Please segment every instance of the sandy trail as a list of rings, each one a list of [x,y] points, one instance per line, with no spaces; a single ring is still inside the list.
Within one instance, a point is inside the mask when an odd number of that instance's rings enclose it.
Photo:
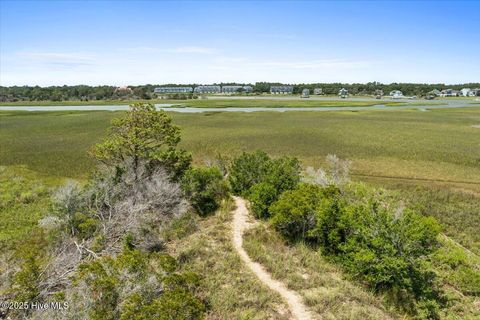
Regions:
[[[314,319],[303,303],[301,297],[295,292],[288,289],[283,283],[273,279],[269,273],[258,263],[254,262],[247,254],[243,247],[243,233],[252,225],[247,221],[248,217],[248,210],[244,199],[238,197],[234,197],[236,206],[234,213],[233,226],[233,243],[235,248],[242,260],[248,267],[260,280],[263,283],[273,290],[280,294],[287,303],[294,318],[300,320],[305,320]]]

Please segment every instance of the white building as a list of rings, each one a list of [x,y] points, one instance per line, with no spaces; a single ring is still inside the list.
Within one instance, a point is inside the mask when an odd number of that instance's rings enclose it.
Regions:
[[[403,98],[403,93],[399,90],[394,90],[390,92],[389,95],[392,99],[398,99]]]
[[[191,87],[158,87],[154,89],[154,93],[160,94],[175,93],[191,93],[193,92],[193,88]]]
[[[293,86],[272,86],[270,89],[270,93],[273,94],[292,94],[293,92]]]
[[[310,92],[311,91],[307,88],[302,90],[301,98],[309,98]]]
[[[199,86],[195,87],[194,92],[197,93],[201,94],[214,93],[221,93],[221,87],[216,85],[201,85],[203,86]]]
[[[468,97],[471,96],[475,96],[475,92],[471,89],[469,88],[465,88],[460,90],[462,96]]]
[[[344,88],[342,88],[341,90],[340,88],[338,95],[342,98],[346,98],[348,95],[348,90]]]
[[[230,86],[223,86],[222,88],[222,92],[225,93],[238,93],[242,92],[249,93],[253,92],[253,88],[250,86],[232,85]]]
[[[322,95],[323,93],[323,92],[322,88],[314,88],[314,94],[317,95]]]
[[[458,96],[460,92],[458,90],[450,89],[445,89],[441,91],[440,94],[441,97],[454,97]]]

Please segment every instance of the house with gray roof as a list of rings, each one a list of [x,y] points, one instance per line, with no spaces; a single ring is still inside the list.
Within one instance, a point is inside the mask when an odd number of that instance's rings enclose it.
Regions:
[[[197,93],[201,94],[214,93],[221,93],[222,91],[220,86],[214,85],[203,85],[195,87],[194,92]]]
[[[253,89],[251,86],[231,85],[228,85],[230,86],[222,86],[222,93],[225,93],[232,94],[241,92],[250,93],[254,90]]]
[[[158,87],[154,89],[154,93],[158,94],[162,94],[181,93],[191,93],[193,92],[193,88],[191,87]]]
[[[272,86],[270,89],[270,93],[273,94],[292,94],[293,92],[293,86]]]

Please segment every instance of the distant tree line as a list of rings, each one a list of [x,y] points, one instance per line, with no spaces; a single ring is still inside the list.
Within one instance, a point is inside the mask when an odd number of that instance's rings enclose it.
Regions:
[[[122,90],[115,86],[89,86],[85,85],[67,86],[52,86],[48,87],[32,86],[12,86],[10,87],[0,86],[0,102],[29,101],[81,101],[104,100],[135,100],[139,99],[148,100],[156,97],[153,91],[158,85],[147,84],[138,86],[128,86],[129,90]],[[350,95],[373,95],[376,90],[382,90],[386,94],[393,90],[398,90],[402,91],[404,95],[413,95],[422,96],[434,89],[442,90],[448,88],[458,90],[465,88],[480,88],[480,83],[468,83],[464,84],[448,85],[440,83],[436,84],[398,83],[384,84],[377,82],[370,82],[365,84],[359,83],[348,84],[346,83],[319,83],[297,84],[292,85],[294,94],[300,94],[303,89],[309,89],[313,92],[313,88],[322,88],[323,94],[337,94],[339,89],[344,88],[348,90]],[[270,82],[256,82],[254,85],[246,83],[216,83],[216,85],[252,85],[254,93],[258,94],[270,92],[270,86],[285,84]],[[196,84],[167,84],[161,86],[191,86],[195,88]]]
[[[435,89],[439,90],[450,89],[460,90],[464,88],[480,88],[480,83],[470,83],[449,85],[441,83],[433,84],[405,83],[397,83],[383,84],[379,82],[370,82],[366,83],[354,83],[350,84],[346,83],[316,83],[292,84],[294,94],[301,94],[303,89],[310,89],[311,93],[316,88],[321,88],[323,94],[329,95],[332,94],[336,95],[341,88],[347,89],[351,95],[374,95],[376,90],[382,90],[386,94],[394,90],[400,90],[405,95],[413,95],[422,96]],[[281,83],[257,82],[253,87],[254,93],[262,93],[269,92],[271,86],[286,85]]]

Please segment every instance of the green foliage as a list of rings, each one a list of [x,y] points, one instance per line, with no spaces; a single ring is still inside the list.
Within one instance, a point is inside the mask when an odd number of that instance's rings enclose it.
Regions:
[[[229,180],[233,193],[241,195],[246,195],[250,188],[254,185],[263,181],[267,173],[270,159],[266,153],[262,151],[257,151],[252,153],[245,153],[234,159],[229,172]]]
[[[315,227],[309,232],[309,236],[315,239],[322,247],[324,252],[329,255],[341,253],[340,246],[346,241],[348,224],[353,222],[349,220],[345,221],[345,217],[347,213],[348,208],[338,189],[335,187],[331,186],[326,188],[323,193],[324,197],[317,207]]]
[[[132,160],[135,172],[141,160],[147,161],[149,166],[163,166],[177,178],[190,166],[191,156],[187,152],[177,149],[177,145],[180,141],[180,131],[178,127],[172,124],[171,118],[163,111],[156,111],[154,104],[133,104],[123,118],[113,119],[109,135],[104,142],[95,146],[92,152],[95,158],[104,163],[114,166],[118,166],[128,159]]]
[[[279,195],[285,191],[293,189],[300,181],[300,173],[301,169],[299,159],[292,157],[281,157],[269,161],[268,168],[264,181],[270,184],[277,190],[277,194]]]
[[[89,313],[90,319],[95,320],[99,320],[103,319],[108,320],[112,320],[118,318],[118,314],[117,305],[119,301],[119,293],[117,287],[120,282],[118,271],[115,269],[114,264],[115,260],[110,257],[106,257],[101,260],[97,260],[80,266],[78,272],[78,277],[84,280],[91,292],[93,302],[90,308]]]
[[[271,159],[264,151],[257,151],[253,153],[245,153],[234,159],[229,172],[229,179],[231,187],[234,193],[243,195],[250,200],[252,212],[259,218],[267,218],[270,216],[269,209],[270,205],[277,200],[280,195],[285,191],[293,188],[300,182],[300,166],[299,161],[295,158],[283,157],[276,159]]]
[[[290,239],[305,240],[318,244],[324,253],[340,263],[353,275],[360,278],[376,291],[385,291],[393,294],[397,302],[407,300],[410,307],[412,301],[428,300],[423,306],[429,311],[435,310],[433,300],[438,298],[434,282],[434,275],[425,269],[422,260],[435,250],[440,227],[433,218],[422,216],[409,209],[402,209],[390,198],[374,190],[369,190],[362,186],[344,193],[332,186],[322,188],[316,185],[303,184],[293,190],[285,192],[276,203],[271,206],[272,222],[276,229]]]
[[[244,153],[233,160],[229,173],[229,181],[233,192],[244,196],[248,195],[250,188],[256,184],[261,182],[265,182],[276,188],[278,196],[284,191],[294,188],[300,180],[300,164],[297,158],[282,157],[277,159],[271,159],[264,151],[257,151],[252,153]]]
[[[81,239],[86,239],[92,237],[97,229],[99,223],[98,219],[95,218],[88,214],[80,212],[75,212],[70,218],[67,222],[69,229],[73,231],[72,233]]]
[[[422,299],[415,303],[415,307],[416,313],[414,318],[420,320],[426,319],[433,320],[439,320],[440,318],[440,307],[439,303],[433,300],[429,299]]]
[[[182,179],[182,187],[193,208],[201,215],[204,216],[213,212],[219,208],[221,200],[225,198],[228,192],[226,184],[219,169],[214,167],[209,168],[192,168],[187,171]]]
[[[4,248],[15,248],[18,243],[31,236],[32,232],[38,225],[38,220],[45,216],[50,204],[50,195],[47,186],[34,175],[26,170],[17,170],[0,166],[0,251]]]
[[[24,240],[16,249],[15,247],[12,263],[15,261],[19,263],[19,267],[18,271],[14,273],[12,279],[11,292],[17,301],[39,301],[40,287],[41,278],[45,263],[45,256],[39,253],[47,250],[48,244],[48,240],[44,232],[40,229],[33,229],[30,233],[29,238]]]
[[[178,264],[174,258],[165,254],[155,253],[144,253],[140,251],[127,249],[115,258],[109,257],[103,257],[92,262],[86,263],[80,266],[76,279],[76,284],[85,283],[91,293],[92,302],[89,306],[89,315],[91,319],[198,319],[202,319],[206,308],[205,304],[196,295],[196,291],[199,284],[199,278],[195,274],[186,272],[182,273],[177,272]],[[142,289],[135,291],[134,287]]]
[[[269,218],[269,208],[272,203],[276,201],[278,193],[277,189],[273,185],[266,182],[262,182],[252,186],[249,191],[248,198],[250,202],[250,207],[254,215],[258,218]]]
[[[39,294],[40,293],[38,285],[39,281],[39,277],[41,272],[41,264],[39,260],[38,255],[31,252],[22,257],[23,261],[18,272],[14,276],[12,288],[16,298],[19,301],[36,301]]]
[[[316,216],[318,208],[323,199],[323,192],[321,187],[309,184],[301,184],[296,189],[288,191],[282,194],[278,200],[269,208],[272,216],[272,222],[276,229],[289,239],[305,239],[314,240],[309,235],[311,230],[315,227]]]
[[[346,210],[346,215],[340,218],[341,223],[345,237],[345,241],[339,243],[337,247],[342,253],[341,261],[352,274],[361,274],[370,285],[377,290],[393,289],[401,289],[412,293],[417,297],[421,297],[429,285],[431,285],[428,274],[422,270],[421,259],[431,253],[435,249],[440,228],[434,218],[422,216],[409,209],[401,209],[394,203],[377,194],[371,194],[359,203],[355,203]]]

